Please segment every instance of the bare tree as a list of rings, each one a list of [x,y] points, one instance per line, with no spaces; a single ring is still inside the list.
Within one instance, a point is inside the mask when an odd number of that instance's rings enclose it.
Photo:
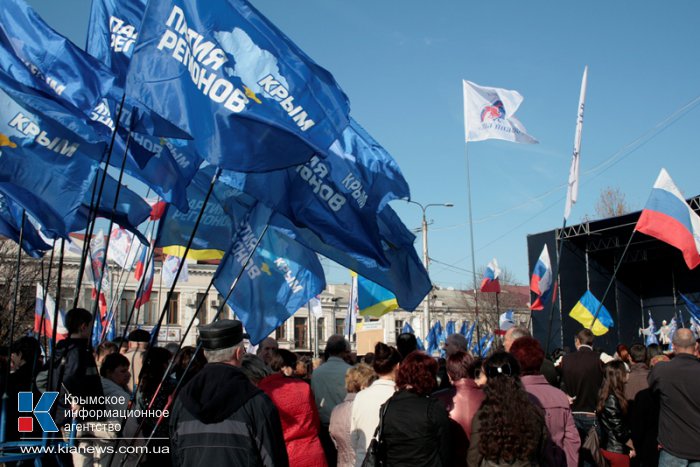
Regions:
[[[619,216],[627,213],[631,211],[629,204],[626,200],[624,193],[618,188],[609,186],[603,189],[596,204],[595,209],[596,215],[600,218],[606,218]]]
[[[18,246],[10,240],[0,240],[0,344],[7,346],[10,342],[10,335],[12,323],[17,267],[17,254]],[[20,285],[14,325],[14,340],[33,329],[36,283],[41,280],[41,260],[37,260],[30,257],[23,252],[19,275],[19,281]]]

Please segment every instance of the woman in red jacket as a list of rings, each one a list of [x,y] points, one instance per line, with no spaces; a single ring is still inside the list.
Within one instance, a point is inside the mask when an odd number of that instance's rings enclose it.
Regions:
[[[266,377],[259,382],[258,387],[268,395],[278,409],[290,466],[313,466],[326,467],[327,465],[322,447],[318,437],[320,421],[313,394],[309,384],[300,379],[291,376],[296,365],[296,354],[284,349],[272,351],[268,366],[276,373]]]

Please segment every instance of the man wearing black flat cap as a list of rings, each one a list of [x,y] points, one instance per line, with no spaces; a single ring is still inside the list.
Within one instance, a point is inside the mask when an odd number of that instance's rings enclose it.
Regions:
[[[170,422],[170,429],[174,465],[211,467],[220,465],[261,466],[288,466],[288,459],[278,412],[271,400],[260,390],[253,386],[239,368],[241,359],[245,353],[243,326],[238,320],[220,320],[213,323],[199,327],[199,335],[208,364],[183,387],[174,404]]]

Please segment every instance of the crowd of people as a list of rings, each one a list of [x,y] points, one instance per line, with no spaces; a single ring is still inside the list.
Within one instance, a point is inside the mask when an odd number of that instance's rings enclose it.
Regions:
[[[469,353],[466,340],[460,333],[448,336],[444,346],[445,358],[437,359],[418,350],[414,334],[400,334],[396,347],[379,342],[372,353],[356,358],[344,336],[330,336],[322,359],[310,359],[281,348],[273,338],[263,340],[255,353],[247,353],[243,325],[235,320],[221,320],[198,328],[203,353],[192,347],[149,347],[150,334],[142,330],[131,331],[126,342],[107,342],[92,350],[89,345],[91,313],[74,308],[65,317],[70,336],[57,344],[52,363],[42,361],[39,341],[30,336],[18,339],[11,348],[11,374],[1,383],[10,401],[21,391],[34,391],[37,397],[47,388],[93,401],[89,396],[105,396],[112,406],[91,408],[122,410],[141,408],[147,415],[127,420],[92,420],[91,429],[77,434],[77,445],[103,445],[139,442],[162,447],[137,458],[115,460],[109,455],[71,453],[73,465],[150,465],[203,466],[278,466],[361,467],[371,460],[389,466],[686,466],[700,466],[700,345],[688,329],[678,329],[672,337],[673,353],[656,346],[620,345],[613,357],[595,349],[593,333],[585,328],[574,336],[575,351],[547,357],[540,343],[525,328],[512,327],[485,360]],[[76,409],[59,396],[54,418],[66,437],[65,425],[75,418]],[[16,431],[17,409],[8,403],[6,413],[6,440],[33,435]],[[120,422],[117,433],[105,428],[109,422]]]

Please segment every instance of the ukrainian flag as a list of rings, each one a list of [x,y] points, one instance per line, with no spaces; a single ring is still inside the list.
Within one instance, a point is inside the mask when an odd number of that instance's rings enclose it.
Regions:
[[[609,312],[601,303],[590,291],[586,291],[576,305],[570,311],[569,316],[577,321],[587,328],[591,329],[594,335],[599,336],[603,335],[608,332],[610,328],[614,327],[614,322]],[[594,324],[591,326],[595,314],[599,307],[601,307]]]
[[[381,286],[370,281],[358,275],[357,288],[358,286],[358,306],[360,315],[365,316],[380,317],[388,312],[398,308],[397,300],[394,294]]]

